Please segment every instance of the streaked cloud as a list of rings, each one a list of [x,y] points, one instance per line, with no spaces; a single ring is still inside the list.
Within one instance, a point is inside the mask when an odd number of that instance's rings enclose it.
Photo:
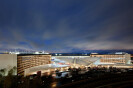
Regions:
[[[133,35],[132,36],[133,30],[133,15],[132,9],[133,11],[133,5],[132,7],[133,2],[130,0],[99,0],[92,0],[94,1],[86,0],[68,0],[64,1],[60,0],[47,0],[43,1],[43,0],[38,1],[34,0],[26,0],[20,1],[16,0],[10,1],[11,0],[7,0],[5,1],[1,1],[0,6],[1,6],[0,11],[0,44],[0,48],[14,48],[31,49],[40,50],[55,51],[68,52],[74,49],[82,49],[86,50],[91,49],[132,49],[133,45],[133,39],[132,41]]]

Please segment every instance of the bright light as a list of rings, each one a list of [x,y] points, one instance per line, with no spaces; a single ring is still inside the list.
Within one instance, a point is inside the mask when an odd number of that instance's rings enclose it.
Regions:
[[[57,56],[59,54],[54,54]]]
[[[63,54],[58,54],[61,55]]]
[[[35,52],[35,54],[39,54],[39,52]]]

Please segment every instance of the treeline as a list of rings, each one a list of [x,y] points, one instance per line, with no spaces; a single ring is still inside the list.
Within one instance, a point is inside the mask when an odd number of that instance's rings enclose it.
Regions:
[[[0,72],[0,88],[16,88],[14,87],[18,88],[16,87],[17,85],[17,74],[16,76],[17,69],[18,68],[14,67],[8,71],[7,71],[6,67],[5,69],[1,69]]]

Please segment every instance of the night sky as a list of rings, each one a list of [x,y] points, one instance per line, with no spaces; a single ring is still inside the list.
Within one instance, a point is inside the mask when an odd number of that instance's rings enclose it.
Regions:
[[[74,49],[86,50],[105,49],[133,49],[133,0],[0,0],[0,49],[6,48],[7,49],[20,49],[39,50],[43,50],[51,52],[69,52],[73,50]]]

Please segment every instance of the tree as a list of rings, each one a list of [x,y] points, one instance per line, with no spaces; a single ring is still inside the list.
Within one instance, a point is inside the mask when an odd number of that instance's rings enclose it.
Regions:
[[[3,76],[5,76],[6,70],[6,68],[0,70],[0,74]]]
[[[13,68],[13,75],[17,75],[17,67],[15,65]]]
[[[16,69],[17,69],[15,65],[13,68],[8,71],[8,75],[16,75],[17,71]]]

